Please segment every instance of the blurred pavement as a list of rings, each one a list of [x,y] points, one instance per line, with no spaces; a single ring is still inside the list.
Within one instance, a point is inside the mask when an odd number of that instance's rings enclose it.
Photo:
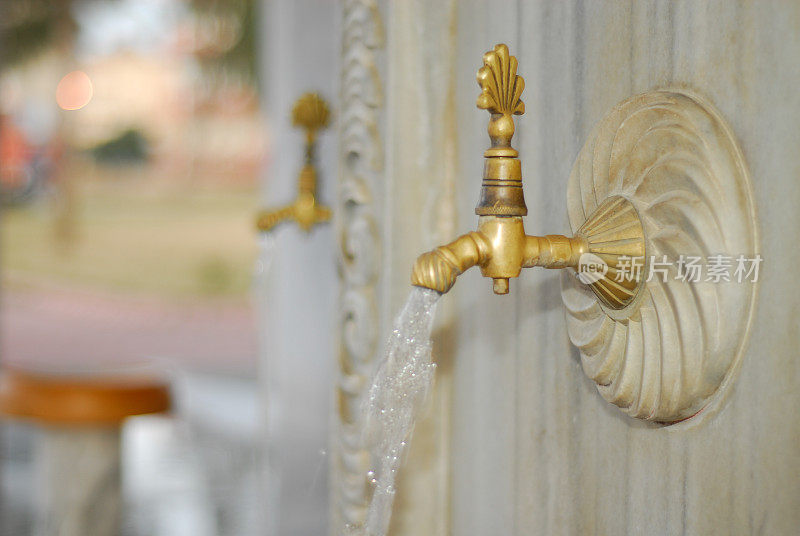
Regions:
[[[63,363],[64,367],[89,363],[100,365],[126,364],[143,360],[154,360],[170,368],[215,371],[236,374],[252,374],[256,365],[256,330],[252,308],[246,301],[201,301],[185,303],[83,290],[39,287],[35,289],[5,289],[0,297],[0,360],[7,364]]]

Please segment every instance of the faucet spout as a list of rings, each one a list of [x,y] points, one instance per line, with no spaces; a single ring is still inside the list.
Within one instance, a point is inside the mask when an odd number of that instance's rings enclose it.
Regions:
[[[436,248],[419,256],[414,264],[412,272],[412,285],[431,289],[443,293],[448,292],[455,283],[457,277],[462,273],[473,266],[486,264],[491,256],[491,247],[484,236],[479,232],[471,232],[461,236],[451,243]]]

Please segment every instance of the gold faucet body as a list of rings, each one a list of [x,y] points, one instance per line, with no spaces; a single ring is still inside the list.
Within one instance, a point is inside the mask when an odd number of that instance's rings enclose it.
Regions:
[[[307,232],[317,224],[329,221],[332,213],[328,207],[318,204],[316,196],[317,174],[315,159],[317,132],[328,126],[330,114],[327,104],[320,96],[314,93],[306,93],[297,100],[292,110],[293,125],[305,129],[306,137],[304,164],[298,176],[298,195],[294,202],[281,208],[261,212],[257,218],[256,225],[259,231],[270,231],[283,222],[295,221],[301,229]]]
[[[459,274],[474,266],[478,266],[483,276],[493,278],[493,291],[498,294],[508,294],[509,279],[519,277],[522,268],[538,266],[546,268],[579,268],[583,255],[589,253],[606,265],[607,272],[590,286],[606,306],[615,309],[622,309],[634,300],[641,284],[641,274],[615,281],[625,257],[643,259],[645,245],[643,229],[636,210],[626,198],[614,198],[599,207],[573,237],[559,235],[531,236],[526,234],[522,217],[527,214],[522,185],[521,161],[511,143],[515,128],[512,115],[523,115],[525,108],[520,96],[524,88],[524,79],[516,74],[517,59],[510,55],[506,45],[500,44],[483,56],[484,66],[478,71],[477,80],[482,90],[476,106],[491,113],[488,129],[491,146],[484,154],[485,162],[480,199],[475,212],[479,217],[477,231],[463,235],[450,243],[423,254],[416,260],[412,272],[412,284],[445,293],[450,290]]]
[[[432,289],[444,293],[450,290],[459,274],[474,266],[478,266],[483,276],[493,279],[493,291],[498,294],[507,294],[509,290],[509,279],[519,277],[522,268],[539,266],[546,268],[576,268],[582,254],[588,250],[587,240],[581,236],[569,237],[558,235],[536,236],[526,235],[522,218],[518,216],[507,217],[481,216],[479,220],[477,231],[463,235],[452,242],[421,255],[414,264],[411,284]]]

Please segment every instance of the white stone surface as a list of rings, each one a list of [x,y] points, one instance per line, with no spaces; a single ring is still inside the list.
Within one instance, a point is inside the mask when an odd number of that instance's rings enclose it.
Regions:
[[[290,535],[324,534],[327,530],[327,451],[333,392],[335,295],[336,289],[334,238],[331,225],[317,226],[307,235],[292,224],[277,228],[270,269],[262,276],[257,298],[262,332],[260,369],[267,448],[267,469],[263,478],[268,491],[266,504],[267,534]],[[261,31],[263,105],[270,144],[267,164],[263,177],[265,207],[282,205],[295,198],[297,186],[297,174],[303,162],[303,134],[290,125],[290,113],[295,100],[304,92],[317,91],[332,104],[333,122],[337,120],[336,98],[338,93],[338,5],[324,0],[272,0],[263,5]],[[336,128],[322,131],[318,141],[319,197],[325,204],[332,204],[336,173]],[[268,261],[266,252],[261,261]]]
[[[386,194],[377,200],[385,244],[380,273],[386,284],[380,318],[392,315],[405,295],[412,257],[437,241],[430,206],[443,191],[442,170],[454,170],[451,200],[436,201],[460,233],[474,228],[487,114],[474,108],[478,91],[474,77],[484,51],[505,41],[520,61],[519,72],[526,80],[526,114],[518,123],[516,144],[523,160],[529,233],[566,233],[566,182],[576,156],[592,128],[615,104],[637,93],[660,87],[686,87],[707,97],[728,121],[742,148],[753,181],[764,261],[758,309],[740,372],[719,412],[693,425],[653,428],[627,417],[603,400],[581,370],[579,354],[569,344],[556,272],[528,270],[512,284],[510,296],[493,296],[490,283],[473,270],[463,276],[441,305],[455,309],[445,316],[440,330],[455,337],[453,347],[434,348],[434,359],[452,360],[453,393],[435,403],[433,424],[416,429],[405,478],[429,478],[428,485],[409,484],[398,496],[394,534],[547,534],[793,534],[800,523],[800,370],[797,363],[800,292],[792,269],[800,260],[797,248],[800,147],[800,7],[790,2],[532,2],[470,0],[458,2],[452,19],[441,2],[380,2],[386,23],[388,76],[385,125],[387,163]],[[443,114],[451,102],[454,107],[451,131]],[[449,53],[448,32],[455,32],[455,56]],[[445,153],[447,139],[455,140],[454,150]]]

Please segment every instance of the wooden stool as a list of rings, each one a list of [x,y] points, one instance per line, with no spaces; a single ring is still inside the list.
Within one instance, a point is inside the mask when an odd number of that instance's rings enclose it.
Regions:
[[[112,536],[119,533],[121,508],[121,425],[128,416],[167,412],[170,408],[171,397],[167,380],[154,374],[129,372],[65,374],[6,367],[0,376],[0,416],[31,420],[40,426],[42,436],[37,445],[36,463],[39,475],[35,534],[46,536]]]

